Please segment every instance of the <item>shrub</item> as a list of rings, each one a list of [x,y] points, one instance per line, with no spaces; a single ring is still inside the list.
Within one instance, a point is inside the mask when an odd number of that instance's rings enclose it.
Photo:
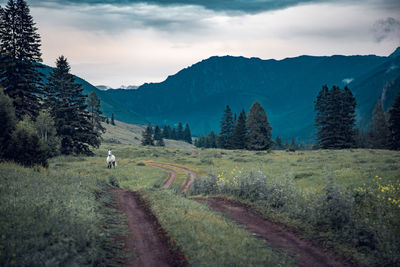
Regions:
[[[33,124],[29,118],[25,117],[23,121],[20,121],[17,125],[16,129],[13,133],[8,147],[7,152],[6,158],[14,161],[25,166],[33,166],[37,164],[47,167],[48,163],[47,164],[48,155],[47,151],[44,145],[33,126]]]

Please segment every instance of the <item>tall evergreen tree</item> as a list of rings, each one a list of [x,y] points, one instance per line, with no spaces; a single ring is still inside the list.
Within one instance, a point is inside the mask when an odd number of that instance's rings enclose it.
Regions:
[[[154,141],[156,141],[156,145],[159,146],[165,146],[164,140],[163,139],[162,132],[159,126],[157,125],[156,124],[154,131]]]
[[[266,150],[272,147],[273,143],[272,138],[272,132],[271,134],[272,128],[268,121],[267,116],[264,110],[260,103],[256,102],[251,106],[247,119],[248,135],[247,134],[248,141],[247,145],[248,149],[253,150]]]
[[[220,133],[218,140],[218,147],[226,149],[230,149],[231,147],[231,140],[233,133],[233,126],[234,128],[232,112],[229,106],[230,105],[227,105],[220,123],[221,126]]]
[[[24,0],[9,0],[4,9],[2,9],[0,21],[0,79],[4,88],[4,92],[13,99],[17,118],[21,120],[24,115],[28,115],[32,118],[36,117],[40,109],[41,81],[42,76],[38,70],[38,63],[42,62],[40,48],[40,37],[32,17],[28,6]]]
[[[392,107],[389,111],[389,116],[390,114],[389,121],[389,125],[392,135],[392,140],[391,149],[398,150],[400,150],[400,92],[396,97],[395,101]]]
[[[179,122],[177,128],[176,134],[177,136],[176,135],[177,140],[184,140],[183,126],[181,122]]]
[[[171,131],[171,127],[167,125],[166,124],[163,128],[162,133],[162,137],[166,139],[170,139]]]
[[[143,134],[142,145],[145,146],[154,146],[154,141],[152,133],[152,127],[150,123],[149,123],[146,128]]]
[[[111,125],[115,125],[114,116],[113,112],[112,114],[111,119]]]
[[[183,140],[188,143],[191,144],[192,144],[192,137],[190,129],[188,124],[186,122],[185,128],[183,132]]]
[[[277,136],[275,140],[275,144],[274,149],[279,150],[283,149],[283,147],[282,138],[279,136]]]
[[[371,144],[372,148],[381,149],[389,149],[391,144],[392,136],[390,131],[388,122],[385,115],[382,104],[381,99],[378,99],[374,109],[370,132],[369,132]]]
[[[317,138],[319,146],[324,149],[340,149],[352,147],[355,145],[355,133],[354,129],[355,119],[355,112],[356,102],[354,97],[350,90],[346,87],[342,91],[339,87],[333,86],[330,91],[326,85],[322,87],[322,88],[317,97],[314,108],[317,112],[315,119],[315,125],[317,129]]]
[[[87,100],[88,111],[90,112],[91,122],[94,127],[97,131],[105,132],[105,128],[101,125],[102,118],[102,114],[100,100],[97,95],[97,94],[93,91],[89,93]]]
[[[175,128],[172,128],[170,136],[170,139],[174,140],[178,140],[177,137],[177,132]]]
[[[233,132],[231,144],[233,149],[245,149],[247,145],[247,129],[246,120],[247,120],[245,111],[243,110],[242,110],[237,119],[237,123],[235,125]]]
[[[61,56],[57,59],[56,67],[50,74],[45,89],[48,92],[55,92],[55,101],[49,109],[55,121],[55,125],[57,129],[57,134],[61,139],[61,154],[92,154],[89,146],[96,147],[100,146],[100,133],[93,126],[90,121],[90,116],[87,110],[86,97],[83,93],[83,89],[80,84],[76,84],[74,76],[70,73],[70,67],[65,57]]]

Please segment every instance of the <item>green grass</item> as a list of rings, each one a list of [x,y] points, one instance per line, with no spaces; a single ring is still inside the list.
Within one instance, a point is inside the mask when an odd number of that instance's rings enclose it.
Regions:
[[[268,247],[265,242],[255,238],[249,233],[222,216],[212,211],[204,205],[175,194],[171,190],[153,189],[140,190],[141,195],[148,201],[163,227],[168,233],[170,237],[183,252],[186,256],[190,266],[288,266],[293,265],[293,261],[283,254]]]
[[[0,266],[65,266],[108,265],[115,264],[116,257],[110,258],[111,254],[117,251],[117,245],[111,236],[117,233],[124,234],[119,225],[124,219],[112,209],[107,207],[111,202],[110,196],[106,191],[105,185],[96,179],[62,173],[52,170],[26,168],[10,163],[0,163]],[[107,229],[103,226],[107,224]]]
[[[4,163],[0,164],[0,265],[22,265],[27,262],[44,266],[46,261],[50,263],[89,265],[95,263],[107,262],[107,248],[112,246],[109,229],[103,229],[100,225],[108,225],[109,221],[119,222],[124,220],[105,207],[111,200],[105,191],[104,184],[114,180],[123,188],[140,191],[150,203],[162,224],[193,265],[237,265],[249,262],[254,265],[267,262],[279,264],[277,253],[266,247],[265,243],[247,235],[235,225],[201,205],[183,197],[171,190],[157,189],[166,181],[167,173],[160,169],[138,165],[138,161],[149,160],[172,163],[185,166],[199,173],[221,175],[229,179],[241,172],[247,174],[261,170],[269,181],[284,181],[289,177],[294,188],[315,202],[324,193],[323,189],[327,183],[327,177],[330,172],[342,190],[356,190],[360,188],[377,188],[377,176],[382,177],[379,181],[382,186],[395,183],[400,178],[400,153],[395,151],[375,150],[302,151],[291,153],[283,151],[259,152],[210,149],[144,147],[124,144],[106,143],[96,150],[94,157],[84,157],[62,156],[50,160],[48,169],[26,169],[13,164]],[[283,210],[271,213],[267,202],[258,206],[259,210],[276,219],[297,225],[307,225],[298,217],[291,219],[290,214]],[[111,148],[117,160],[117,169],[107,169],[106,162],[107,150]],[[187,175],[178,170],[178,178],[173,185],[175,189],[181,186]],[[297,205],[294,210],[302,211],[310,208],[308,202],[294,201]],[[365,198],[376,195],[367,193],[361,196]],[[368,223],[379,223],[378,217]],[[232,231],[237,231],[238,238],[232,235]],[[371,230],[366,222],[366,233]],[[386,199],[380,206],[388,204]],[[56,229],[54,237],[51,229]],[[370,253],[369,257],[377,257]],[[320,237],[326,232],[320,232]]]

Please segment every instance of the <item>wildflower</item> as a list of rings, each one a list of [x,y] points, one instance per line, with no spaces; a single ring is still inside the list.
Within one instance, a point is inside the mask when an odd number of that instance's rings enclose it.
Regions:
[[[1,236],[3,240],[6,239],[6,235],[5,234],[1,234],[3,235]]]

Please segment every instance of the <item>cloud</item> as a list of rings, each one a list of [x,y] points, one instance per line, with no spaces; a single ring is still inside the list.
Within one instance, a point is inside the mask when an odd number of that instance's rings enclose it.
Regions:
[[[303,4],[328,3],[336,4],[339,3],[355,3],[359,1],[355,0],[118,0],[120,1],[114,0],[33,0],[29,3],[34,6],[44,6],[55,3],[67,5],[74,4],[99,5],[127,6],[134,4],[143,4],[163,6],[200,6],[206,9],[221,12],[256,13],[267,11],[282,9]],[[367,0],[372,3],[388,9],[400,9],[400,1],[396,0]]]
[[[380,42],[386,39],[391,40],[400,41],[400,21],[393,18],[393,17],[389,17],[385,19],[380,19],[375,22],[372,29],[376,42]]]

